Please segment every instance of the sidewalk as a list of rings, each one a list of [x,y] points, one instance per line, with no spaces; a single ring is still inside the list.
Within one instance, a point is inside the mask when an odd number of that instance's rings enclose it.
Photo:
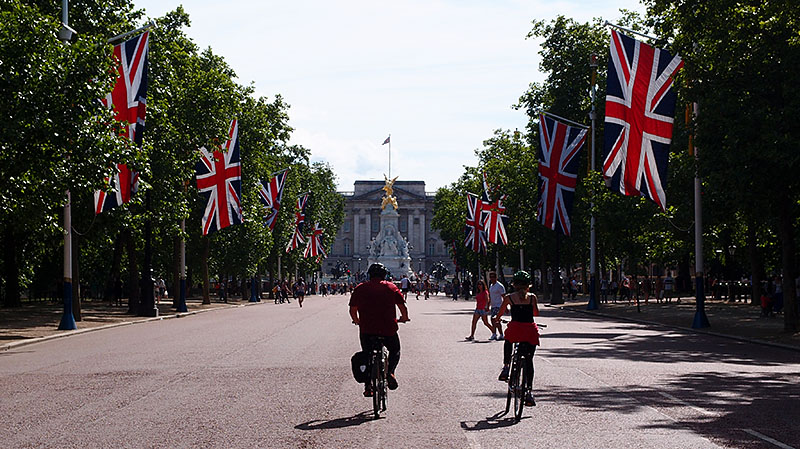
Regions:
[[[110,327],[145,321],[172,318],[199,313],[216,309],[241,306],[249,303],[240,299],[230,299],[225,303],[213,298],[211,304],[202,304],[202,298],[191,298],[187,300],[187,312],[178,314],[172,307],[172,300],[168,298],[158,305],[159,317],[151,318],[126,314],[128,305],[115,306],[106,301],[96,300],[85,300],[81,302],[82,321],[76,322],[77,330],[57,330],[63,314],[63,305],[55,302],[41,302],[27,303],[15,308],[0,308],[0,351],[43,339],[53,338]]]
[[[593,311],[586,310],[589,296],[579,295],[575,301],[567,300],[565,304],[552,306],[578,312],[651,323],[655,323],[694,331],[726,336],[749,341],[773,344],[800,350],[800,333],[790,334],[784,332],[784,315],[763,318],[759,316],[761,310],[759,306],[740,302],[730,302],[706,299],[705,311],[711,326],[703,329],[692,329],[696,308],[696,302],[694,298],[683,297],[679,305],[674,299],[669,303],[657,303],[652,299],[648,302],[640,301],[638,310],[635,302],[600,303],[598,309]]]

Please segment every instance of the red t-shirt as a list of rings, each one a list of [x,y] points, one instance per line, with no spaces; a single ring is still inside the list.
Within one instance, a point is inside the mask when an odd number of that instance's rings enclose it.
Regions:
[[[388,336],[395,335],[398,329],[395,305],[405,303],[402,292],[393,284],[387,281],[379,280],[370,280],[360,284],[354,289],[348,305],[357,307],[360,323],[360,333],[365,334]]]
[[[489,298],[488,291],[486,290],[481,291],[476,297],[476,309],[486,309],[487,303]]]

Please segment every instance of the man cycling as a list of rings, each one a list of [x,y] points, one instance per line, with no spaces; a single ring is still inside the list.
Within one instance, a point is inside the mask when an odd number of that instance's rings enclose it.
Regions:
[[[388,273],[383,264],[375,263],[370,266],[367,273],[370,279],[358,285],[354,290],[350,298],[350,315],[354,324],[359,325],[360,329],[360,343],[363,351],[371,351],[373,347],[373,340],[377,337],[384,337],[384,345],[388,351],[388,373],[387,383],[390,390],[395,390],[398,386],[395,376],[395,370],[400,360],[400,343],[397,323],[409,321],[408,312],[402,293],[394,284],[385,280]],[[366,382],[364,396],[372,396],[370,383]],[[396,319],[395,306],[400,309],[401,314],[400,319]]]

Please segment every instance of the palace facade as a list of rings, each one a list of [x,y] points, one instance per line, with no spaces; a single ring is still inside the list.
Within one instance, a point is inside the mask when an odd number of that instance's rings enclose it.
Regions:
[[[368,266],[369,246],[373,238],[379,233],[381,204],[385,182],[381,180],[373,181],[355,181],[354,191],[340,192],[346,200],[344,221],[337,234],[333,247],[324,263],[324,273],[328,276],[339,261],[347,264],[352,273],[367,271]],[[425,191],[425,181],[405,181],[397,180],[394,185],[394,195],[397,199],[399,218],[398,225],[400,234],[406,238],[410,247],[411,269],[415,272],[421,271],[428,273],[436,262],[442,263],[448,270],[449,274],[454,274],[455,268],[445,243],[441,239],[437,231],[432,230],[430,224],[433,218],[434,193]]]

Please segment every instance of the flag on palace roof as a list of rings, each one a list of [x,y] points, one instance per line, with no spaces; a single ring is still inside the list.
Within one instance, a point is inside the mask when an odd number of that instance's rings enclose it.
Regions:
[[[390,143],[390,136],[386,138],[382,144],[383,145]]]
[[[308,194],[306,193],[298,197],[296,206],[295,217],[295,229],[292,238],[286,248],[286,252],[288,252],[299,247],[305,240],[302,233],[305,220],[305,209],[308,198]]]
[[[608,67],[605,128],[603,175],[609,188],[625,195],[646,196],[664,210],[666,206],[665,184],[677,94],[673,88],[673,78],[683,65],[681,58],[671,54],[666,50],[653,47],[612,29]]]
[[[266,223],[270,230],[274,230],[282,200],[283,190],[289,169],[287,168],[277,173],[267,181],[261,181],[259,184],[259,197],[261,201],[267,208],[266,217]]]
[[[575,189],[577,182],[577,174],[580,163],[579,154],[585,143],[587,130],[582,128],[571,126],[561,122],[549,115],[539,114],[540,140],[539,160],[538,169],[540,199],[537,206],[537,220],[549,229],[559,231],[564,235],[570,235],[571,231],[570,215],[572,210]]]
[[[320,257],[327,257],[322,241],[322,236],[325,229],[321,228],[319,223],[316,223],[313,231],[309,238],[307,245],[304,252],[304,258],[313,257],[318,257],[318,262]]]
[[[483,229],[482,219],[482,213],[483,203],[479,197],[471,193],[467,193],[467,214],[465,228],[465,246],[471,249],[475,252],[486,252],[487,243],[486,242],[486,233]]]
[[[126,136],[137,145],[142,144],[145,121],[145,111],[147,87],[149,32],[145,32],[140,35],[114,46],[114,56],[118,63],[117,69],[118,75],[114,88],[102,101],[105,106],[115,111],[115,119],[123,127],[122,134]],[[96,215],[115,207],[130,201],[131,195],[138,189],[139,174],[130,170],[126,164],[117,164],[117,173],[105,180],[111,184],[111,192],[99,191],[94,192],[94,209]]]
[[[217,150],[210,152],[204,147],[200,148],[201,158],[196,164],[197,182],[198,192],[206,199],[206,206],[202,221],[203,236],[231,225],[242,223],[242,213],[240,200],[241,194],[241,168],[239,152],[238,131],[238,122],[235,118],[230,122],[229,137],[224,146],[223,151]]]

